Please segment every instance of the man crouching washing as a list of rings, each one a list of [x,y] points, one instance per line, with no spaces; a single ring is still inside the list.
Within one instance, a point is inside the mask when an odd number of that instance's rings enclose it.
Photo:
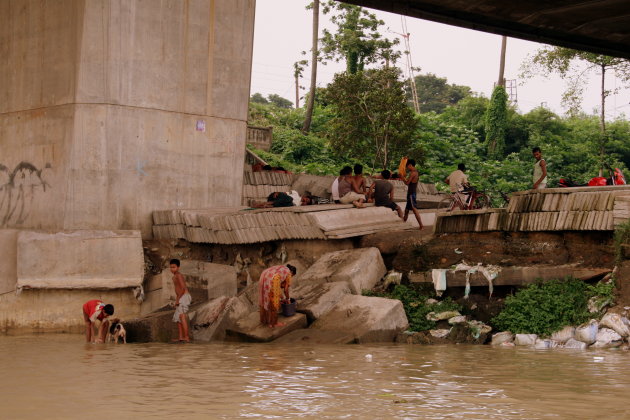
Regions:
[[[184,277],[179,271],[180,265],[180,261],[177,259],[170,259],[170,270],[173,274],[173,279],[172,277],[176,295],[175,307],[176,309],[172,321],[177,323],[179,336],[178,340],[174,340],[172,341],[186,342],[190,342],[188,320],[186,315],[189,309],[191,302],[191,296],[188,291]]]
[[[110,304],[105,304],[99,300],[95,299],[87,302],[82,306],[86,330],[86,342],[90,343],[93,341],[96,343],[103,343],[109,328],[109,321],[105,319],[114,314],[114,306]],[[94,336],[94,325],[97,320],[100,321],[97,337]]]

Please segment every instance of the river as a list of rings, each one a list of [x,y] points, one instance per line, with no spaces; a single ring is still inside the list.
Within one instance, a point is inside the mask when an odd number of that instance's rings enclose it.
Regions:
[[[0,419],[83,419],[93,417],[119,419],[211,419],[247,417],[252,418],[384,418],[465,419],[630,418],[630,406],[627,397],[630,380],[630,352],[618,350],[585,351],[494,348],[489,346],[353,345],[283,346],[272,344],[221,343],[215,344],[161,344],[93,345],[84,343],[79,335],[50,334],[31,336],[0,336]]]

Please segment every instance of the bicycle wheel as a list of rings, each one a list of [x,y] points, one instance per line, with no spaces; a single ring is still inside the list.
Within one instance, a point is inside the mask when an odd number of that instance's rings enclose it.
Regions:
[[[490,201],[489,197],[485,194],[480,194],[475,198],[475,202],[473,203],[473,207],[474,209],[478,209],[489,208],[490,206]]]
[[[451,211],[454,205],[454,198],[451,196],[443,198],[439,203],[438,201],[437,209],[442,210]]]

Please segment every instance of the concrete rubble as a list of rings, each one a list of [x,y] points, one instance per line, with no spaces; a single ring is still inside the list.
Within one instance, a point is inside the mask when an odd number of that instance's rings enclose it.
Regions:
[[[300,284],[320,284],[334,282],[346,282],[353,294],[361,294],[363,290],[368,290],[373,288],[387,272],[381,254],[376,247],[338,251],[325,254],[310,267],[300,278]]]
[[[549,338],[539,337],[535,334],[515,334],[514,339],[514,345],[532,347],[536,349],[551,349],[556,348],[579,349],[593,348],[597,349],[614,348],[622,346],[630,337],[628,326],[630,322],[627,318],[615,313],[608,313],[603,316],[601,322],[593,319],[577,327],[567,326],[558,331],[553,333]],[[509,342],[512,335],[510,332],[501,332],[493,335],[492,345],[502,345]]]
[[[375,297],[370,297],[355,295],[346,295],[334,308],[311,325],[312,329],[327,331],[336,331],[353,335],[357,343],[382,342],[392,342],[397,335],[408,327],[408,322],[401,301]]]
[[[343,281],[321,284],[314,283],[305,284],[296,288],[291,294],[297,301],[297,311],[303,313],[307,316],[309,322],[312,322],[327,314],[346,295],[351,293],[348,283]]]

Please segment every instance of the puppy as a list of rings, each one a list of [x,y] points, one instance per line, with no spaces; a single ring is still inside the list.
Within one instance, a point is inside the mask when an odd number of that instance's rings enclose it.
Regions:
[[[126,331],[120,320],[116,318],[110,321],[110,325],[108,337],[108,341],[115,342],[113,343],[118,343],[121,338],[126,345]]]

